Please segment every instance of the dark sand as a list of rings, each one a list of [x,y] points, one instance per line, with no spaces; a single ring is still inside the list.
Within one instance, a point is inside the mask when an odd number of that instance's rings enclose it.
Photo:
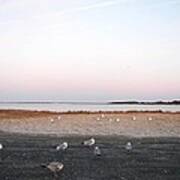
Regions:
[[[88,137],[83,136],[69,137],[57,137],[37,135],[27,135],[0,133],[0,141],[4,146],[3,150],[0,151],[0,180],[53,180],[54,178],[53,174],[41,167],[41,163],[47,163],[53,161],[59,161],[64,163],[64,169],[56,179],[63,180],[180,180],[180,138],[165,137],[157,138],[138,138],[118,136],[96,136],[97,143],[102,151],[102,157],[95,157],[92,152],[92,148],[82,147],[81,142]],[[65,152],[56,152],[55,147],[59,142],[68,141],[70,145],[69,149]],[[133,144],[133,148],[129,153],[124,147],[127,141],[131,141]]]

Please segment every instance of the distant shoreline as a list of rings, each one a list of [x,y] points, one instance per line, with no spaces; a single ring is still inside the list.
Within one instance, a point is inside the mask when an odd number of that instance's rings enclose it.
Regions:
[[[174,100],[170,101],[108,101],[104,102],[92,101],[0,101],[0,104],[72,104],[76,105],[80,104],[85,105],[180,105],[180,100]]]
[[[111,104],[121,104],[136,105],[180,105],[180,100],[174,100],[172,101],[148,101],[150,102],[146,101],[115,101],[109,103]]]

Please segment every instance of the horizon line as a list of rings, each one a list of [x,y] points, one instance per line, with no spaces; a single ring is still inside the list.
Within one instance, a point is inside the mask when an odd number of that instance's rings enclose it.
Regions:
[[[40,103],[51,104],[64,104],[62,103],[77,104],[79,103],[84,104],[117,104],[159,104],[169,104],[176,103],[180,104],[180,99],[176,98],[178,99],[164,100],[160,99],[156,100],[103,100],[105,101],[97,100],[0,100],[0,104],[13,103],[26,104],[30,103],[29,104],[33,103],[36,104]]]

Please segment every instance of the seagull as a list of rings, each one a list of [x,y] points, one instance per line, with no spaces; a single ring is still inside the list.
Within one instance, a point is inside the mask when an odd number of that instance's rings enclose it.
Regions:
[[[125,145],[126,150],[132,150],[132,143],[131,142],[127,142],[126,147]]]
[[[97,120],[98,121],[101,119],[98,117]]]
[[[99,147],[97,146],[95,146],[94,149],[94,155],[99,156],[101,155],[101,151]]]
[[[133,118],[134,122],[136,119],[136,117],[134,115]]]
[[[87,146],[91,146],[95,144],[95,140],[96,139],[92,138],[88,140],[85,140],[83,143],[83,145]]]
[[[52,119],[51,117],[50,122],[53,123],[54,121],[53,117]]]
[[[68,148],[68,143],[67,142],[63,142],[63,143],[57,146],[56,149],[57,151],[62,150],[64,151],[65,150]]]
[[[61,171],[63,171],[61,170],[65,167],[64,166],[61,162],[50,162],[50,163],[46,165],[42,164],[41,166],[48,169],[53,173],[56,178],[58,175],[57,173]]]
[[[115,120],[118,122],[121,120],[118,118]]]
[[[3,145],[1,143],[0,145],[0,150],[4,149],[3,148]]]
[[[152,121],[152,117],[149,117],[148,120],[151,121]]]
[[[58,120],[62,119],[61,118],[61,116],[58,116]]]
[[[103,114],[100,116],[103,118],[106,116]]]

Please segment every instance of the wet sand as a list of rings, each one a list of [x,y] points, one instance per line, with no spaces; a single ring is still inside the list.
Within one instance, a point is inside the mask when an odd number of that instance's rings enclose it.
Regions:
[[[22,135],[1,133],[0,136],[0,142],[4,144],[4,149],[0,151],[0,179],[5,180],[51,180],[55,179],[52,173],[41,167],[41,163],[48,163],[52,161],[59,161],[63,163],[64,167],[63,171],[59,173],[56,179],[67,180],[145,180],[180,180],[180,138],[160,137],[162,138],[138,138],[118,136],[99,136],[95,137],[97,144],[102,150],[102,155],[96,158],[93,154],[93,149],[85,147],[80,142],[89,137],[81,136],[66,137],[40,136]],[[70,145],[66,152],[57,152],[55,149],[56,145],[64,141],[68,141]],[[125,144],[129,141],[133,143],[133,148],[130,152],[125,149]]]

